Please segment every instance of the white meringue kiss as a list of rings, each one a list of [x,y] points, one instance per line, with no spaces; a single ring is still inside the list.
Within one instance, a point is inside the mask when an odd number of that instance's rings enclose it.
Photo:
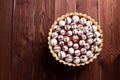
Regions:
[[[82,24],[85,24],[86,22],[86,18],[82,18],[78,21]]]
[[[84,26],[80,24],[76,27],[78,29],[76,30],[80,30],[82,29],[80,28]]]
[[[72,19],[74,23],[75,21],[75,23],[79,21],[79,17],[77,16],[73,16]]]
[[[93,52],[89,50],[88,50],[86,54],[87,57],[89,58],[93,57]]]
[[[66,34],[68,35],[66,36],[71,36],[72,35],[72,31],[68,31]]]
[[[70,30],[71,26],[69,25],[65,25],[65,30]]]
[[[83,40],[87,39],[86,35],[82,35],[82,40]]]
[[[63,46],[62,50],[65,51],[69,50],[68,49],[68,47],[67,46]]]
[[[61,41],[65,38],[61,35],[59,35],[58,38],[59,41]]]
[[[73,36],[73,41],[76,42],[78,41],[79,37],[76,35]]]
[[[89,49],[90,47],[91,46],[87,43],[85,43],[84,46],[85,49]]]
[[[88,44],[92,44],[93,43],[93,39],[91,38],[90,38],[87,40]]]
[[[72,62],[73,60],[72,56],[69,54],[67,54],[65,60],[67,62]]]
[[[70,40],[68,36],[65,36],[64,38],[64,42],[68,42]]]
[[[53,46],[57,45],[57,40],[55,39],[51,39],[50,44]]]
[[[66,44],[70,47],[74,44],[72,43],[74,42],[70,41]]]
[[[88,59],[86,55],[82,55],[81,57],[80,55],[80,61],[82,62],[86,62]]]
[[[68,53],[73,54],[74,53],[74,49],[73,48],[69,48]]]
[[[79,36],[82,36],[83,35],[83,31],[81,30],[79,30],[78,33]]]
[[[97,45],[101,44],[102,40],[99,38],[95,38],[94,41],[96,45]]]
[[[86,49],[84,48],[82,48],[81,51],[82,54],[86,54]]]
[[[93,46],[92,44],[91,49],[93,52],[97,52],[99,50],[98,46],[94,45]]]
[[[65,52],[61,51],[58,53],[58,57],[61,59],[65,58],[66,56]]]
[[[93,31],[97,31],[97,26],[95,25],[92,26]]]
[[[87,27],[88,26],[84,27],[84,32],[87,33],[89,32],[89,28]]]
[[[72,29],[76,29],[77,27],[78,26],[74,23],[71,23],[70,25]]]
[[[80,40],[79,42],[80,46],[82,46],[86,43],[85,42],[84,40]]]
[[[95,37],[100,37],[100,33],[97,31],[95,31],[94,34]]]
[[[93,36],[93,34],[94,33],[91,32],[87,33],[87,37],[90,38],[94,37]]]
[[[74,29],[73,32],[73,34],[78,34],[78,30],[76,29]]]
[[[79,46],[78,43],[74,43],[73,47],[75,48],[73,49],[78,49]]]
[[[67,58],[66,56],[65,61],[69,63],[70,61],[71,63],[73,59],[68,57]]]
[[[60,32],[61,35],[65,35],[65,30],[62,29]]]
[[[66,23],[69,24],[70,24],[72,20],[71,19],[70,17],[67,17],[65,20]]]
[[[72,61],[76,64],[80,63],[80,58],[78,57],[74,57],[74,61]]]
[[[61,48],[61,47],[57,45],[55,46],[54,46],[53,50],[55,50],[53,51],[57,53],[60,52]]]
[[[54,32],[52,34],[52,38],[57,38],[58,37],[58,33]]]
[[[64,42],[62,41],[60,41],[59,44],[60,46],[64,46]]]
[[[61,20],[60,22],[59,20],[59,26],[65,26],[65,21]]]
[[[88,26],[92,26],[92,21],[87,21],[86,24]]]
[[[76,56],[80,56],[81,52],[80,54],[80,50],[75,50],[75,52],[74,52]]]

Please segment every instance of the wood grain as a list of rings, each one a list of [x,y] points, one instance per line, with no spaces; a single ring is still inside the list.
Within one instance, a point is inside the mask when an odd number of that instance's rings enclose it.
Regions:
[[[34,35],[35,30],[34,27],[34,11],[33,13],[34,9],[34,1],[32,0],[14,0],[14,4],[13,19],[13,35],[12,44],[13,42],[12,47],[12,80],[32,80],[32,74],[33,58],[33,41],[35,36]]]
[[[55,61],[51,55],[49,51],[47,41],[48,43],[47,38],[49,29],[51,26],[53,22],[54,18],[54,7],[55,3],[54,0],[45,0],[47,1],[43,0],[36,0],[35,5],[34,21],[35,31],[34,49],[34,65],[33,69],[34,69],[33,75],[34,75],[33,79],[36,80],[55,80],[56,77],[53,75],[55,75],[54,71],[55,67]]]
[[[76,0],[55,0],[55,18],[56,20],[58,16],[59,17],[67,13],[71,12],[75,12],[76,10]],[[55,75],[56,73],[55,77],[56,75],[56,80],[76,80],[76,75],[77,69],[73,67],[66,66],[57,62],[56,65]]]
[[[120,16],[120,1],[118,0],[64,0],[5,0],[0,0],[0,80],[119,80],[120,78],[120,26],[119,28],[120,19],[119,14]],[[96,20],[100,25],[102,28],[104,36],[104,42],[103,49],[100,55],[94,62],[84,66],[76,67],[72,67],[66,66],[60,63],[53,58],[48,48],[47,39],[49,30],[55,19],[59,17],[64,14],[68,13],[71,12],[79,12],[84,13],[90,16]]]
[[[120,6],[120,2],[117,0],[101,0],[103,1],[99,1],[99,12],[100,12],[99,14],[100,24],[103,30],[104,36],[104,44],[102,52],[100,57],[101,61],[100,59],[101,63],[101,79],[104,80],[115,80],[120,79],[119,76],[120,76],[119,73],[120,70],[119,70],[118,66],[120,66],[119,61],[119,55],[120,47],[119,43],[120,45],[119,39],[120,41],[120,28],[118,27],[120,22],[120,18],[118,16],[120,9],[118,6],[119,4]]]
[[[98,66],[100,66],[98,62],[99,60],[99,58],[96,59],[92,62],[94,63],[91,63],[88,65],[83,66],[78,68],[77,71],[77,80],[83,80],[81,79],[86,80],[100,80],[100,74],[99,69],[100,67]],[[92,3],[91,0],[84,0],[86,1],[81,0],[77,0],[77,4],[76,2],[77,7],[75,8],[77,8],[77,12],[80,12],[86,14],[90,16],[97,21],[98,21],[98,1],[96,0],[92,0]]]
[[[0,0],[0,80],[10,80],[11,76],[10,77],[11,73],[11,39],[12,35],[11,37],[12,31],[12,7],[13,3],[12,5],[13,0]]]

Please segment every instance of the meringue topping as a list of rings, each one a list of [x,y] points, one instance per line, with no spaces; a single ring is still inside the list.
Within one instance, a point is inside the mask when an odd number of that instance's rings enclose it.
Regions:
[[[92,27],[93,31],[97,31],[97,26],[93,25]]]
[[[64,38],[64,42],[68,42],[70,40],[69,37],[65,36]]]
[[[68,49],[68,47],[67,46],[63,46],[62,50],[65,51],[69,50]]]
[[[88,59],[86,55],[82,55],[81,57],[80,55],[80,61],[82,62],[86,62]]]
[[[85,49],[89,49],[90,47],[91,46],[87,43],[84,44]]]
[[[72,31],[68,31],[66,34],[68,35],[66,36],[71,36],[72,35]]]
[[[59,35],[58,38],[59,41],[61,41],[65,38],[61,35]]]
[[[82,46],[86,43],[85,42],[84,40],[80,40],[79,42],[80,46]]]
[[[78,49],[79,46],[78,43],[76,43],[73,45],[74,49]]]
[[[76,64],[78,64],[80,62],[80,58],[78,57],[74,57],[74,61],[72,61]]]
[[[61,30],[60,33],[61,35],[65,35],[65,30]]]
[[[82,54],[86,54],[86,49],[84,48],[82,48],[81,51]]]
[[[87,57],[89,58],[93,57],[93,52],[90,50],[88,50],[86,54]]]
[[[65,20],[66,23],[69,24],[70,24],[72,20],[71,19],[70,17],[67,17]]]
[[[73,54],[74,53],[74,49],[73,48],[69,48],[68,53]]]
[[[76,56],[80,56],[81,52],[80,54],[80,50],[75,50],[75,54]]]
[[[72,43],[74,42],[70,41],[66,44],[70,47],[74,44]]]
[[[61,47],[57,45],[55,46],[54,46],[53,50],[55,50],[53,51],[57,53],[60,52],[61,48]]]
[[[51,45],[53,46],[57,45],[57,40],[53,38],[52,40],[51,38]]]
[[[59,25],[61,26],[65,26],[65,21],[61,20],[60,22],[59,20]]]
[[[75,21],[75,23],[79,21],[79,17],[78,16],[74,16],[72,17],[73,21],[74,23]]]
[[[58,37],[58,33],[54,32],[52,34],[52,38],[57,38]]]
[[[102,42],[100,38],[95,38],[94,41],[96,45],[102,44],[100,43]]]
[[[91,58],[99,51],[99,47],[102,42],[102,41],[101,37],[102,39],[101,33],[97,24],[92,20],[83,16],[77,15],[73,15],[69,16],[65,16],[64,18],[56,20],[56,21],[52,27],[53,30],[51,30],[51,34],[49,34],[50,36],[50,46],[52,47],[54,54],[55,52],[58,58],[56,58],[64,61],[68,63],[71,63],[77,65],[75,64],[83,63],[90,60],[90,58]]]
[[[69,25],[65,25],[65,30],[70,30],[71,26]]]
[[[66,56],[65,52],[61,51],[58,53],[58,57],[62,59],[66,57]]]
[[[88,26],[92,26],[92,21],[87,21],[86,24]]]
[[[82,24],[85,24],[86,22],[86,18],[82,18],[78,21]]]
[[[69,54],[67,54],[65,60],[67,62],[72,62],[73,60],[72,56]]]
[[[76,42],[78,42],[76,41],[80,38],[76,35],[73,36],[73,41]]]
[[[93,46],[92,44],[91,49],[93,52],[97,52],[99,50],[98,46],[94,45]]]
[[[78,30],[76,29],[74,29],[73,32],[73,34],[78,34]]]
[[[70,25],[72,29],[76,29],[77,25],[75,23],[71,23],[71,25]]]
[[[60,41],[59,44],[60,46],[64,46],[64,42],[62,41]]]

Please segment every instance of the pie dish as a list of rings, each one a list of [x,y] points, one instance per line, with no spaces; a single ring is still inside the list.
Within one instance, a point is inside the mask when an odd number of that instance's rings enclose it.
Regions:
[[[63,65],[74,66],[78,66],[88,64],[94,60],[99,55],[101,50],[102,50],[103,40],[103,36],[101,28],[94,19],[93,19],[85,14],[74,12],[76,13],[68,13],[58,18],[55,21],[52,25],[49,32],[48,39],[48,43],[50,51],[55,59],[61,63],[65,64]]]

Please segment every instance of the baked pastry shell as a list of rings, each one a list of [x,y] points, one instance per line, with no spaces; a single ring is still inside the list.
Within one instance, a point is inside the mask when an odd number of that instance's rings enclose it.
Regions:
[[[91,62],[93,62],[93,60],[97,58],[100,53],[102,49],[103,43],[103,35],[102,30],[100,26],[101,25],[97,25],[99,24],[93,19],[89,16],[88,16],[85,14],[74,12],[76,13],[68,13],[64,15],[63,15],[55,20],[51,27],[49,32],[48,35],[48,43],[50,51],[51,52],[53,57],[55,57],[55,59],[61,63],[65,64],[63,65],[74,66],[75,67],[76,66],[80,66],[88,64]],[[84,62],[76,64],[72,63],[69,63],[63,60],[59,59],[57,55],[53,50],[51,45],[50,44],[50,38],[52,34],[53,28],[59,21],[65,19],[65,18],[70,16],[74,16],[75,15],[86,18],[87,19],[93,22],[97,27],[99,32],[100,32],[101,36],[100,39],[101,37],[102,42],[99,46],[99,48],[98,52],[94,54],[94,56],[87,61],[83,63]]]

